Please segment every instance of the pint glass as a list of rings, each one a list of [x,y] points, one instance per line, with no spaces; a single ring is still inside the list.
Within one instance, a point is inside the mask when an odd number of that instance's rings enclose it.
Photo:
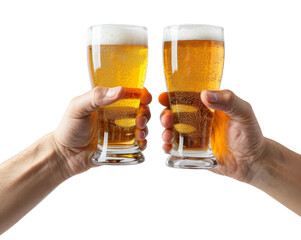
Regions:
[[[98,108],[97,112],[98,118],[98,147],[92,159],[93,163],[99,165],[127,165],[140,163],[144,161],[144,157],[139,148],[138,143],[135,137],[136,125],[136,119],[140,103],[140,99],[145,78],[147,65],[147,57],[148,51],[147,44],[147,31],[146,27],[122,25],[98,25],[88,28],[88,64],[92,86],[111,87],[122,86],[124,90],[123,98],[108,106]]]
[[[212,152],[210,145],[210,139],[214,115],[214,110],[208,108],[202,103],[200,95],[202,90],[218,90],[220,85],[223,70],[224,58],[224,47],[223,28],[221,27],[206,25],[177,25],[164,28],[164,42],[163,46],[164,64],[164,69],[168,92],[171,110],[173,115],[174,127],[173,131],[174,137],[173,148],[170,155],[167,160],[167,165],[171,167],[180,168],[213,168],[217,166],[217,162]]]

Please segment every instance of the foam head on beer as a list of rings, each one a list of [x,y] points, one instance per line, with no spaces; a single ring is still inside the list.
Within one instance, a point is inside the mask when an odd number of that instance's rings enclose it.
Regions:
[[[170,26],[165,28],[164,31],[164,41],[189,40],[207,40],[224,41],[223,30],[223,28],[209,25],[173,25],[175,26]]]
[[[147,31],[145,27],[141,27],[126,25],[96,25],[98,26],[93,26],[88,29],[88,45],[138,45],[147,46],[148,42],[147,35]]]

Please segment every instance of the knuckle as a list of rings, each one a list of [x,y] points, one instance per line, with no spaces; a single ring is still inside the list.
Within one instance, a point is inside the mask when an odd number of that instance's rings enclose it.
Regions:
[[[166,108],[161,112],[160,117],[161,120],[164,116],[166,116],[170,110],[167,108]]]
[[[72,98],[70,102],[69,103],[68,109],[69,108],[70,109],[74,109],[77,105],[79,100],[79,96],[75,96],[77,97]]]
[[[254,116],[254,113],[252,105],[248,102],[247,101],[243,101],[245,102],[245,106],[247,107],[245,107],[247,115],[250,116]]]
[[[161,135],[162,140],[164,141],[165,137],[164,137],[166,133],[166,129],[164,130],[163,131]]]
[[[167,129],[165,129],[162,134],[162,138],[165,144],[171,144],[173,141],[174,137],[172,131],[171,131]]]
[[[96,105],[96,99],[98,88],[93,88],[91,92],[90,93],[90,97],[92,105],[94,108]]]
[[[164,127],[165,125],[165,121],[163,117],[161,117],[160,120],[161,125]]]
[[[252,105],[248,102],[246,101],[244,101],[246,106],[248,110],[253,111]]]
[[[227,102],[232,103],[233,102],[235,98],[235,94],[230,90],[225,90],[224,93],[224,97],[226,101]]]
[[[150,112],[149,106],[145,105],[142,105],[143,111],[146,113]]]
[[[160,114],[160,121],[164,115],[164,111],[166,110],[163,110]]]
[[[149,92],[149,105],[152,101],[152,96]]]
[[[143,131],[144,131],[145,135],[145,137],[148,135],[149,131],[148,132],[148,127],[145,127]]]
[[[235,106],[233,105],[235,105],[235,101],[236,95],[230,90],[225,90],[223,91],[222,102],[223,108],[222,110],[230,112],[234,111]]]
[[[91,92],[90,95],[91,100],[93,108],[94,106],[95,108],[98,104],[97,103],[101,102],[101,101],[104,97],[106,93],[106,89],[101,87],[94,87]]]

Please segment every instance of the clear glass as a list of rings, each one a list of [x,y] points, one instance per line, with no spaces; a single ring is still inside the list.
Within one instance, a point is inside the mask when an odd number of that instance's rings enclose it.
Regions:
[[[163,46],[164,70],[174,124],[173,131],[174,135],[173,148],[167,160],[167,165],[171,167],[200,169],[205,168],[214,168],[218,165],[216,159],[212,152],[210,144],[212,127],[214,116],[214,110],[208,108],[202,103],[200,95],[202,90],[217,90],[219,89],[222,76],[224,60],[224,45],[223,28],[221,27],[206,25],[175,25],[164,28]]]
[[[122,98],[116,102],[108,106],[98,108],[97,112],[98,118],[98,147],[92,158],[93,163],[99,165],[130,165],[140,163],[144,161],[144,157],[142,153],[139,149],[138,142],[135,136],[136,126],[136,119],[138,112],[140,103],[140,99],[146,75],[148,50],[147,31],[146,27],[123,25],[98,25],[88,28],[88,65],[92,87],[98,86],[107,87],[123,86],[125,92]]]

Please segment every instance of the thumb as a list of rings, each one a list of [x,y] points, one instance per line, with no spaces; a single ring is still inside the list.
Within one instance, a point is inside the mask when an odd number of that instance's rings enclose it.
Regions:
[[[201,99],[202,101],[206,106],[216,110],[220,110],[224,112],[226,114],[232,119],[240,121],[245,120],[249,120],[254,118],[254,114],[251,105],[234,94],[232,91],[228,90],[214,91],[204,90],[201,94]]]
[[[106,106],[115,102],[120,99],[123,95],[124,91],[122,87],[106,88],[108,87],[94,87],[93,89],[80,96],[76,97],[70,102],[68,112],[74,117],[79,118],[83,118],[88,116],[94,112],[98,107],[102,106]]]

